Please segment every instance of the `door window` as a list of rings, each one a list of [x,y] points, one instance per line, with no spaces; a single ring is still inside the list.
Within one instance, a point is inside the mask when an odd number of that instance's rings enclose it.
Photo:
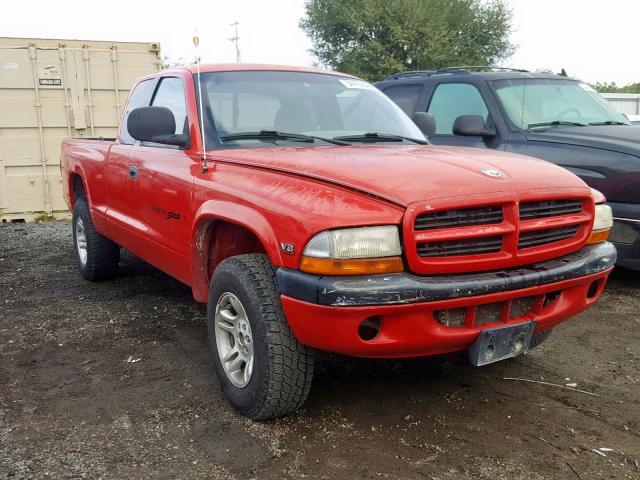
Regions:
[[[137,84],[130,96],[125,113],[122,119],[122,125],[120,131],[120,137],[119,139],[121,144],[132,145],[135,143],[135,139],[129,134],[127,127],[127,122],[129,114],[133,109],[141,107],[148,106],[152,95],[155,82],[150,79],[141,82]]]
[[[443,135],[453,135],[453,123],[459,116],[466,115],[478,115],[483,117],[487,122],[488,110],[483,98],[479,91],[474,85],[466,83],[444,83],[437,86],[430,103],[427,112],[434,116],[436,123],[436,134]]]
[[[152,106],[167,107],[173,114],[175,119],[176,129],[175,134],[188,134],[188,126],[184,87],[181,79],[174,77],[166,77],[161,80],[153,100]]]
[[[422,84],[410,84],[408,85],[403,85],[388,87],[383,92],[390,98],[406,113],[411,116],[415,111],[416,105],[422,91]]]

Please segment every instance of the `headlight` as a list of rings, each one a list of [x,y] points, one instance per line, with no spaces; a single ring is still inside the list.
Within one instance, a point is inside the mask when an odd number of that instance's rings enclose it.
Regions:
[[[592,231],[588,240],[587,239],[587,244],[593,244],[605,241],[608,239],[610,231],[613,225],[613,217],[611,207],[605,204],[598,204],[595,208],[595,217]]]
[[[300,269],[305,272],[326,275],[347,275],[382,274],[403,271],[403,263],[401,257],[401,248],[397,226],[390,226],[381,226],[354,228],[325,231],[314,236],[304,249]]]

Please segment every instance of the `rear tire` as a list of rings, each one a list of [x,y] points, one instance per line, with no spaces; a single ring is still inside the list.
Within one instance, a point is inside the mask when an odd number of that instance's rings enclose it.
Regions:
[[[91,281],[110,278],[116,275],[120,257],[120,247],[116,244],[96,231],[92,221],[88,205],[84,198],[78,198],[74,204],[72,222],[74,248],[80,271],[84,278]]]
[[[254,420],[265,420],[288,414],[299,408],[307,398],[311,386],[314,364],[314,355],[312,350],[298,342],[291,331],[283,312],[275,279],[275,270],[265,254],[246,254],[228,258],[219,264],[213,275],[210,286],[207,312],[209,341],[215,370],[225,398],[240,413]]]

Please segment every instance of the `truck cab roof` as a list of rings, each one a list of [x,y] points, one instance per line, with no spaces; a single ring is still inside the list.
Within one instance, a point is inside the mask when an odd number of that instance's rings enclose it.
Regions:
[[[310,67],[272,64],[255,64],[245,63],[241,64],[233,63],[228,63],[224,64],[200,64],[200,73],[226,72],[249,71],[286,71],[299,72],[318,73],[337,76],[356,78],[351,75],[338,72]],[[176,67],[175,70],[187,70],[196,75],[198,69],[196,63],[184,66]],[[164,75],[167,71],[161,71],[150,76]]]

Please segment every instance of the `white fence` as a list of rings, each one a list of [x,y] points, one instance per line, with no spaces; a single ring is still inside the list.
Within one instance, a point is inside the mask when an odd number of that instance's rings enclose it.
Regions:
[[[631,115],[640,115],[640,94],[630,93],[601,93],[602,96],[620,112]]]

